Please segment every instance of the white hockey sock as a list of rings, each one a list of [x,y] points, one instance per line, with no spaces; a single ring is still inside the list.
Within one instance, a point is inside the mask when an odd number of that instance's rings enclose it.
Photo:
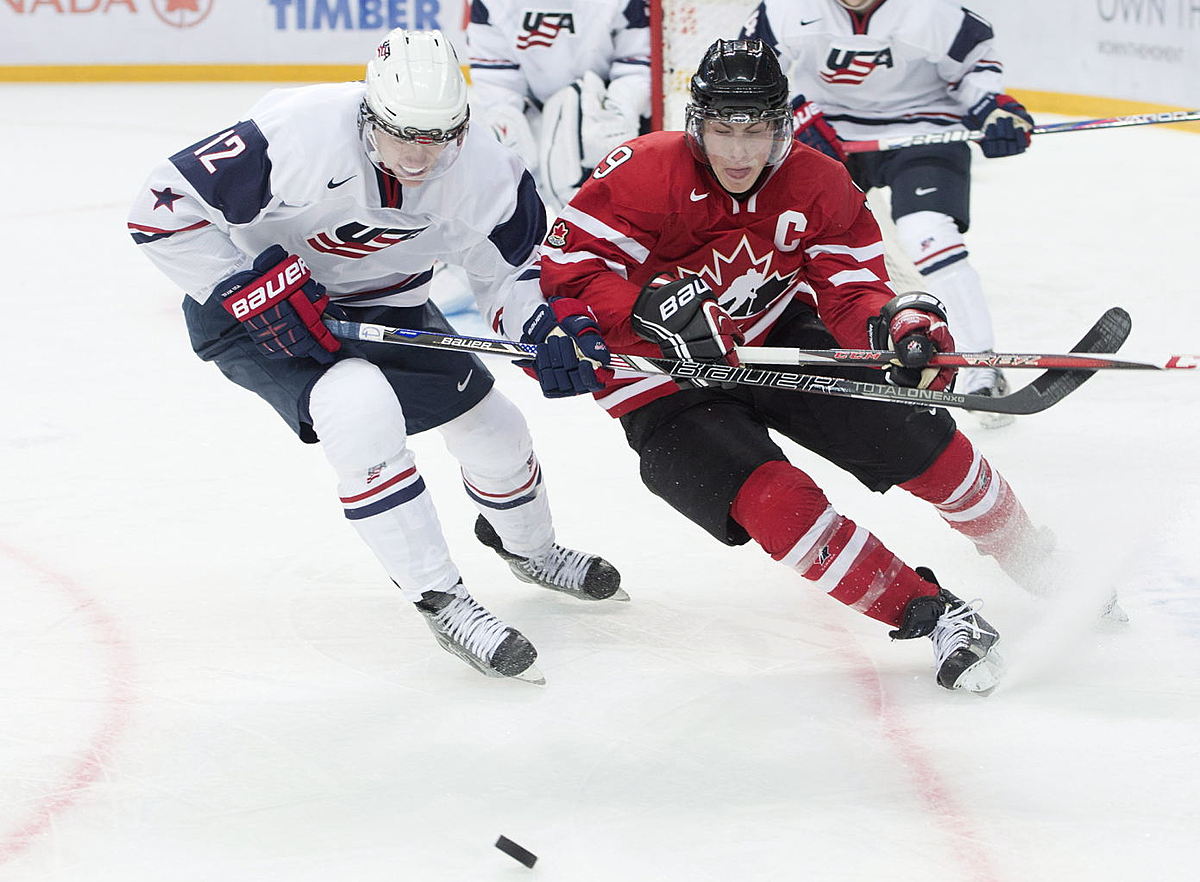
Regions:
[[[525,420],[518,409],[498,391],[493,390],[475,408],[440,428],[449,450],[461,465],[465,490],[477,508],[499,535],[505,549],[520,556],[538,558],[548,552],[554,541],[554,531],[546,492],[542,484],[542,476]]]
[[[995,348],[992,321],[979,275],[968,261],[966,245],[952,218],[939,213],[925,211],[904,216],[896,220],[897,234],[903,247],[915,264],[928,291],[938,297],[946,307],[951,332],[960,351],[983,351]]]
[[[433,503],[406,443],[407,435],[403,412],[388,381],[377,367],[361,359],[346,359],[332,366],[315,385],[310,396],[310,413],[324,453],[338,475],[338,494],[349,522],[410,601],[417,601],[425,591],[450,589],[460,577],[450,556]]]

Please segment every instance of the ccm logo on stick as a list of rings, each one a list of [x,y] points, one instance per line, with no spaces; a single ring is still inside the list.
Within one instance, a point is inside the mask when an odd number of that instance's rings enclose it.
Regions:
[[[260,311],[266,306],[295,290],[311,277],[309,269],[300,257],[292,255],[283,263],[277,266],[271,275],[262,277],[250,288],[241,293],[230,298],[225,305],[235,318],[240,319]]]

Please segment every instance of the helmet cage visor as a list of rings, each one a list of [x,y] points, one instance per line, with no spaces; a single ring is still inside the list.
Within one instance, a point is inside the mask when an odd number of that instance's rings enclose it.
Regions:
[[[439,177],[449,169],[460,153],[469,122],[469,111],[462,123],[450,129],[419,129],[412,127],[399,128],[386,123],[372,112],[365,99],[360,106],[358,123],[363,148],[372,164],[385,173],[405,182],[419,183]]]
[[[773,166],[783,161],[790,152],[793,142],[793,116],[787,107],[762,111],[755,108],[724,107],[720,109],[705,108],[693,103],[687,106],[685,128],[687,141],[695,158],[702,163],[711,166],[713,156],[726,158],[749,156],[754,162],[762,162],[764,166]]]

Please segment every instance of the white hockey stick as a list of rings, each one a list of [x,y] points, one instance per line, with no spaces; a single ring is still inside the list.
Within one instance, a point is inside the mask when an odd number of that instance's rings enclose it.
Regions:
[[[1200,121],[1200,110],[1183,110],[1093,119],[1033,126],[1032,134],[1036,135],[1133,126]],[[893,136],[876,140],[846,141],[841,144],[847,153],[880,152],[915,146],[982,140],[984,136],[980,131],[956,130],[952,131]]]

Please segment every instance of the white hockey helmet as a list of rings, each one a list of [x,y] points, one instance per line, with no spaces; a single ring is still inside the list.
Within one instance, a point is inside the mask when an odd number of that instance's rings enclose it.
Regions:
[[[458,155],[469,121],[467,88],[455,50],[440,30],[410,31],[398,28],[390,32],[378,46],[375,56],[367,65],[365,78],[366,90],[359,112],[359,125],[364,147],[375,165],[404,183],[419,183],[444,173]],[[407,158],[396,158],[402,152]]]

